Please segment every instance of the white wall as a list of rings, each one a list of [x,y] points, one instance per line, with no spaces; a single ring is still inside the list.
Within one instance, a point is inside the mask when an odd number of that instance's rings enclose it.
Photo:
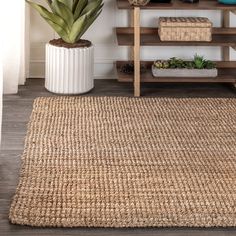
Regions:
[[[117,60],[128,60],[128,47],[117,47],[116,38],[114,27],[118,26],[123,27],[128,26],[128,12],[124,10],[118,10],[116,6],[116,0],[104,0],[105,4],[104,10],[100,17],[84,36],[83,38],[87,38],[93,42],[95,46],[95,78],[115,78],[115,73],[114,62]],[[46,42],[55,37],[54,33],[50,28],[38,15],[35,11],[31,9],[31,22],[30,33],[31,37],[30,70],[30,77],[44,77],[44,56],[45,58],[44,47]],[[212,60],[219,60],[221,56],[220,48],[216,47],[146,47],[141,49],[142,59],[164,59],[175,56],[187,58],[191,58],[196,53],[203,55]],[[221,23],[221,15],[219,11],[194,11],[175,10],[171,11],[142,11],[141,20],[143,26],[148,26],[157,27],[157,20],[159,16],[206,16],[213,22],[215,27],[219,27]],[[236,16],[231,15],[231,25],[236,27]],[[231,50],[231,54],[232,58],[236,58],[236,54],[235,51]],[[41,4],[46,1],[41,0]]]

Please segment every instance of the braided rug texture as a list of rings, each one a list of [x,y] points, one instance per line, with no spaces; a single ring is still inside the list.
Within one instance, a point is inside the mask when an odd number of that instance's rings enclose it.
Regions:
[[[236,226],[236,99],[185,99],[155,98],[79,97],[36,98],[28,129],[23,157],[19,184],[12,202],[10,210],[10,219],[11,223],[35,226],[70,227],[171,227],[182,226],[193,227]]]

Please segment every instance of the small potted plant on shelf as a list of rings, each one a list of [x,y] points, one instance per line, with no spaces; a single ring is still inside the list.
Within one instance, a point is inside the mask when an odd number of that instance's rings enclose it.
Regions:
[[[182,60],[175,57],[171,58],[170,59],[165,61],[163,60],[159,60],[155,61],[152,67],[152,72],[154,77],[216,77],[218,73],[217,68],[216,70],[216,65],[214,62],[204,59],[204,57],[197,55],[195,55],[193,60],[189,61]]]
[[[128,74],[133,75],[134,73],[134,62],[132,61],[129,62],[121,66],[120,71],[121,72],[125,74]],[[141,63],[140,66],[140,72],[141,74],[146,72],[147,69],[145,65]]]
[[[30,0],[26,0],[46,21],[57,33],[61,38],[51,40],[46,46],[46,66],[45,85],[46,89],[52,92],[62,94],[81,94],[90,91],[94,85],[93,70],[94,72],[94,49],[92,44],[90,41],[81,39],[84,34],[101,13],[103,5],[103,0],[47,0],[49,10],[42,6]]]

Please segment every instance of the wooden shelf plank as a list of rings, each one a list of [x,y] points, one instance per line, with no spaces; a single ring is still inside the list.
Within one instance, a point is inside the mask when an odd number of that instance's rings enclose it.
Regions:
[[[219,46],[236,47],[236,28],[214,28],[213,31],[212,41],[210,42],[204,42],[200,41],[200,42],[168,41],[161,41],[158,34],[158,29],[152,28],[141,28],[141,45],[144,46]],[[118,43],[118,45],[123,46],[133,46],[134,42],[133,29],[129,27],[127,27],[122,28],[116,28],[117,37]]]
[[[225,35],[236,35],[236,27],[215,27],[212,29],[212,33],[214,34]],[[156,27],[141,27],[140,30],[141,34],[153,34],[157,35],[158,33],[158,28]],[[117,27],[116,29],[116,33],[119,34],[134,34],[134,31],[133,27]]]
[[[217,77],[213,78],[202,78],[204,77],[195,78],[171,77],[157,78],[153,77],[151,70],[152,61],[143,61],[142,64],[146,65],[147,69],[147,71],[146,72],[141,74],[141,82],[147,82],[154,83],[152,82],[158,83],[162,83],[166,82],[167,83],[171,82],[180,83],[184,82],[199,83],[236,83],[236,61],[228,61],[216,62],[219,70],[219,74]],[[122,65],[127,63],[127,61],[118,61],[116,64],[118,77],[118,81],[123,82],[133,82],[133,75],[123,73],[120,69]]]
[[[236,5],[230,5],[217,3],[219,2],[215,0],[202,0],[198,3],[191,4],[182,2],[183,1],[176,0],[172,0],[172,2],[170,3],[150,3],[145,6],[141,6],[140,8],[142,9],[151,10],[159,9],[160,10],[185,10],[183,9],[190,10],[188,9],[197,10],[229,10],[233,11],[236,10]],[[117,0],[117,5],[119,9],[134,9],[132,8],[134,7],[129,4],[128,0]]]

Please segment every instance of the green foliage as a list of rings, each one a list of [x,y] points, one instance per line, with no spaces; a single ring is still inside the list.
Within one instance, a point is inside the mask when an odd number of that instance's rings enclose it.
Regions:
[[[185,66],[185,62],[181,59],[179,59],[175,57],[169,59],[169,63],[170,67],[168,68],[184,68]]]
[[[205,61],[203,56],[200,56],[196,54],[194,57],[194,64],[196,69],[203,69],[205,64]]]
[[[157,68],[161,68],[164,69],[172,67],[171,66],[169,62],[167,61],[162,61],[164,60],[160,61],[157,61],[154,63]]]
[[[214,62],[207,60],[205,60],[203,56],[200,56],[196,54],[194,57],[195,58],[191,61],[185,61],[181,59],[174,57],[173,57],[166,61],[162,60],[158,60],[154,62],[154,66],[157,68],[162,69],[181,69],[185,68],[190,69],[211,69],[216,68],[216,66]]]
[[[209,60],[208,60],[206,61],[205,62],[205,68],[208,69],[212,69],[216,68],[216,64],[213,62]]]
[[[211,61],[203,59],[205,58],[196,54],[194,57],[194,60],[195,68],[200,69],[212,69],[216,67],[216,65]]]
[[[97,18],[102,11],[103,5],[103,0],[45,0],[50,8],[50,11],[41,5],[34,2],[30,0],[25,1],[30,4],[47,22],[58,34],[65,42],[73,44],[79,41],[83,35]]]

